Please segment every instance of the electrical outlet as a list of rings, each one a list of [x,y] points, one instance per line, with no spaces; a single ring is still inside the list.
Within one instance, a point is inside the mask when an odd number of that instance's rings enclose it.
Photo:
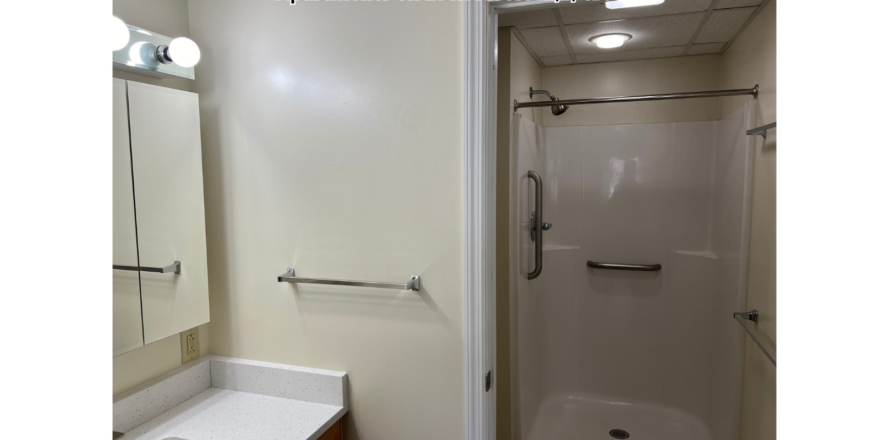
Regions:
[[[182,365],[199,357],[199,343],[198,326],[180,333],[181,343]]]

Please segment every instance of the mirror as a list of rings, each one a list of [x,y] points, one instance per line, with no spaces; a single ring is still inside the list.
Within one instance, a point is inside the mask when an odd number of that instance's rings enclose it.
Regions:
[[[114,79],[113,84],[113,203],[113,270],[114,356],[171,336],[209,321],[208,288],[198,95],[192,93],[129,81]]]

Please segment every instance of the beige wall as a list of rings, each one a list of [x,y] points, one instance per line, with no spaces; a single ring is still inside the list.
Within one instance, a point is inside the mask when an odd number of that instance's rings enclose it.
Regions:
[[[113,395],[115,396],[152,380],[181,366],[181,352],[179,335],[175,335],[113,358]],[[129,24],[156,32],[170,37],[189,36],[188,8],[186,0],[113,0],[113,14]],[[188,91],[194,91],[194,84],[192,80],[180,78],[170,79],[160,79],[113,69],[112,77]],[[208,323],[199,327],[200,355],[205,355],[209,352],[208,331]],[[195,72],[198,76],[198,66]]]
[[[150,344],[116,357],[113,360],[113,395],[116,396],[135,388],[174,370],[182,365],[180,335],[178,334]],[[200,357],[209,355],[209,324],[199,325],[199,345]]]
[[[240,0],[189,0],[190,36],[201,45],[203,57],[196,71],[202,123],[211,306],[211,354],[343,371],[349,374],[351,411],[342,421],[346,439],[459,439],[464,437],[465,403],[463,312],[464,255],[463,218],[463,8],[460,2],[307,2],[291,7],[287,2]],[[422,292],[280,283],[275,278],[291,266],[302,276],[404,282],[412,273],[422,276]]]
[[[761,313],[758,328],[775,342],[777,318],[776,301],[776,129],[769,131],[767,140],[755,136],[756,147],[752,201],[750,249],[746,310],[757,309]],[[760,94],[757,102],[756,127],[776,121],[776,1],[771,1],[722,57],[721,84],[724,88],[760,84]],[[772,440],[776,438],[776,369],[746,336],[746,351],[744,367],[741,429],[740,438],[744,440]],[[721,111],[725,116],[736,110],[748,97],[723,98]]]
[[[511,126],[513,111],[513,99],[523,102],[529,102],[529,87],[541,89],[543,69],[537,63],[510,29],[500,29],[498,36],[497,111],[496,234],[496,385],[496,439],[501,440],[512,439],[513,420],[511,391],[513,387],[511,373],[511,331],[510,288],[511,284],[509,255],[511,207],[510,199],[511,175]],[[541,108],[520,110],[523,117],[540,123],[544,120]],[[548,100],[544,95],[536,95],[535,101]]]
[[[497,71],[496,172],[496,369],[496,440],[510,440],[512,427],[510,356],[511,333],[509,265],[509,226],[511,158],[510,133],[512,109],[511,66],[511,41],[519,42],[509,29],[498,30]],[[528,112],[531,117],[533,112]]]
[[[189,37],[189,24],[187,0],[113,0],[113,14],[128,24],[152,31],[172,38],[179,37]],[[157,78],[114,69],[113,77],[193,92],[194,88],[194,81],[183,78]]]
[[[544,69],[538,64],[517,37],[511,32],[509,48],[510,82],[509,115],[512,115],[512,104],[514,99],[520,102],[545,101],[549,100],[545,95],[536,95],[533,99],[529,97],[529,87],[538,90],[542,89]],[[519,110],[523,117],[539,124],[544,124],[543,108],[532,108]]]
[[[633,61],[587,64],[546,68],[543,72],[543,84],[546,89],[561,99],[619,96],[716,90],[720,81],[721,54]],[[704,121],[720,119],[720,98],[699,99],[572,106],[561,116],[553,116],[548,108],[544,108],[544,126],[569,126]],[[746,88],[754,85],[747,82],[738,88]]]

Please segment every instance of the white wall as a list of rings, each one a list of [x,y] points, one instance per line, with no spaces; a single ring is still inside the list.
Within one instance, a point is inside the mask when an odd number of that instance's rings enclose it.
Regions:
[[[546,101],[550,100],[544,95],[536,95],[531,99],[529,95],[529,87],[538,90],[542,89],[544,69],[537,63],[516,35],[511,32],[509,53],[510,59],[510,97],[508,114],[513,112],[512,104],[514,99],[520,102]],[[544,124],[543,108],[525,108],[518,111],[525,118],[539,124]]]
[[[211,354],[344,371],[349,373],[351,412],[343,421],[345,439],[456,439],[464,437],[463,230],[463,10],[460,2],[305,2],[291,7],[287,2],[238,0],[189,0],[191,37],[201,45],[202,59],[195,72],[201,107],[211,306]],[[290,266],[304,276],[405,282],[414,273],[422,276],[422,292],[278,283],[275,278]]]
[[[758,326],[760,331],[774,341],[776,340],[777,311],[776,296],[776,139],[777,131],[769,130],[767,140],[756,136],[754,175],[747,304],[745,310],[757,309],[761,314]],[[755,126],[759,126],[777,121],[776,102],[776,2],[772,0],[722,56],[721,87],[729,87],[734,84],[760,84],[761,89],[757,105]],[[776,438],[776,369],[753,343],[747,339],[744,367],[741,440],[772,440]],[[735,97],[722,99],[722,113],[727,115],[741,103],[743,98]]]
[[[113,358],[113,396],[118,395],[152,380],[181,366],[181,354],[179,334],[167,338]],[[113,14],[129,24],[156,32],[170,37],[189,36],[188,10],[186,0],[113,0]],[[113,77],[157,85],[192,92],[195,86],[192,80],[180,78],[161,79],[113,69]],[[209,351],[208,323],[199,327],[201,355],[206,355]]]
[[[547,68],[543,70],[543,87],[561,99],[569,99],[717,90],[719,82],[721,55],[701,55],[696,56],[576,65]],[[721,120],[720,98],[697,99],[571,106],[563,115],[553,116],[548,108],[544,108],[544,125],[548,127],[594,125],[704,121]],[[754,84],[745,79],[744,84],[733,88],[751,88]]]

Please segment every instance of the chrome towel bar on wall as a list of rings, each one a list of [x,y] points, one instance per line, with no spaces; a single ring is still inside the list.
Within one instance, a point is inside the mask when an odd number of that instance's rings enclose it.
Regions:
[[[618,270],[635,271],[659,271],[663,268],[660,264],[646,265],[631,264],[609,263],[588,261],[587,266],[591,268],[600,269]]]
[[[181,265],[181,261],[175,261],[174,263],[168,266],[162,267],[153,267],[135,266],[113,265],[113,269],[117,270],[138,271],[146,272],[163,273],[169,273],[180,274]]]
[[[385,288],[420,291],[420,277],[414,274],[409,281],[402,283],[380,282],[370,281],[338,280],[331,279],[297,277],[293,268],[288,268],[287,272],[277,277],[277,282],[303,283],[316,284],[339,285],[364,287]]]

